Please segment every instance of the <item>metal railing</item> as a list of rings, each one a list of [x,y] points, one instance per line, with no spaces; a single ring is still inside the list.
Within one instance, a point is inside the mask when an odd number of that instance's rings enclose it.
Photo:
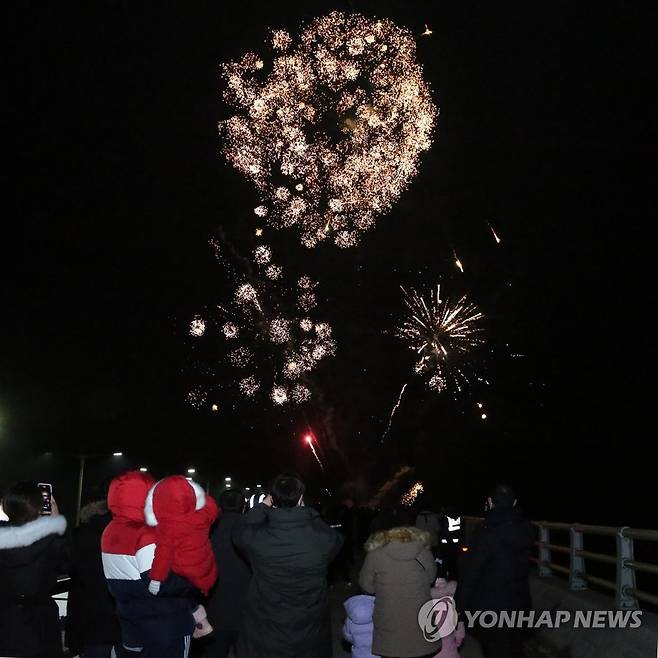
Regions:
[[[658,542],[658,530],[638,529],[623,527],[602,526],[541,521],[531,521],[532,525],[538,529],[538,538],[535,543],[539,553],[529,559],[537,565],[539,577],[549,577],[557,573],[567,576],[570,589],[576,591],[588,589],[591,584],[608,590],[614,593],[616,607],[621,610],[638,610],[640,601],[658,606],[658,596],[649,592],[638,589],[636,583],[636,571],[658,576],[658,565],[634,560],[634,541]],[[585,535],[607,536],[616,539],[616,551],[614,555],[585,550],[583,540]],[[616,576],[615,581],[587,574],[586,560],[615,566]],[[551,531],[569,532],[569,545],[556,543],[551,540]],[[553,553],[569,555],[569,566],[565,567],[553,561]],[[482,517],[461,517],[470,524],[482,522]]]

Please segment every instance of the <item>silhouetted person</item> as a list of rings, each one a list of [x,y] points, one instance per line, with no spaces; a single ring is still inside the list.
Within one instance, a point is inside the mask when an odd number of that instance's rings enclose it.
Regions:
[[[499,484],[492,491],[486,502],[486,516],[470,546],[456,592],[456,603],[459,611],[525,611],[530,609],[529,574],[528,562],[532,543],[531,525],[523,518],[516,508],[515,492],[508,485]],[[523,633],[516,629],[496,628],[486,629],[476,626],[472,631],[480,641],[485,658],[515,658],[523,656]]]
[[[211,542],[218,569],[218,580],[210,595],[208,603],[208,617],[214,629],[214,636],[205,653],[205,658],[227,658],[230,650],[236,643],[241,622],[244,600],[251,576],[251,571],[246,560],[236,549],[232,541],[232,532],[242,518],[245,504],[243,491],[236,489],[223,491],[218,500],[222,515],[211,533]]]
[[[251,509],[237,526],[233,536],[236,546],[245,554],[251,565],[253,573],[245,601],[242,628],[238,636],[238,658],[330,658],[332,650],[327,579],[328,566],[341,547],[343,537],[324,522],[317,511],[304,505],[305,485],[296,475],[279,475],[274,481],[270,493],[262,503]]]
[[[82,523],[73,533],[71,564],[71,587],[69,592],[67,610],[67,645],[71,650],[81,653],[82,658],[109,658],[113,647],[116,653],[120,653],[121,637],[119,622],[116,613],[114,600],[109,592],[103,569],[101,553],[101,537],[105,528],[112,519],[105,500],[98,500],[83,507],[80,514]]]
[[[41,516],[42,495],[36,483],[24,482],[13,486],[3,497],[2,506],[9,520],[0,529],[0,656],[19,656],[23,658],[57,658],[62,656],[62,643],[59,625],[58,606],[50,595],[57,582],[57,576],[66,571],[66,553],[63,536],[66,530],[66,519],[60,515],[54,499],[52,499],[52,514]]]

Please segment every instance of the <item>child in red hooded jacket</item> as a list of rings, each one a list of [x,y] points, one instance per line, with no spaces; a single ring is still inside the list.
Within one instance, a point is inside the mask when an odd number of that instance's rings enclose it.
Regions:
[[[209,537],[210,528],[218,516],[218,508],[212,497],[207,496],[199,484],[182,476],[170,476],[156,483],[149,492],[145,507],[145,517],[148,524],[156,528],[156,547],[150,574],[149,592],[157,596],[161,583],[171,571],[185,578],[206,595],[217,579],[217,568]],[[193,637],[201,637],[213,631],[207,619],[205,609],[201,604],[192,611],[196,626]]]

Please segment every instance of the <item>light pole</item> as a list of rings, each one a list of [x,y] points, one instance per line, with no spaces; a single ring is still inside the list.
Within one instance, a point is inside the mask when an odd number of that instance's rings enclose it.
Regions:
[[[82,498],[83,487],[85,466],[86,460],[86,456],[82,455],[80,457],[79,477],[78,482],[78,490],[76,512],[76,528],[80,523],[80,518]]]
[[[108,455],[79,455],[80,462],[79,471],[77,503],[76,510],[76,526],[79,526],[82,502],[83,487],[86,461],[88,457],[99,457],[110,456]],[[124,454],[121,452],[114,452],[111,456],[120,457]]]

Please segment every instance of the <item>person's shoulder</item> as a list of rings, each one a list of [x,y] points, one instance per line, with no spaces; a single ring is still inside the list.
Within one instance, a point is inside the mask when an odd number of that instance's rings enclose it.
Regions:
[[[133,522],[128,522],[113,520],[107,525],[102,534],[101,541],[102,551],[108,553],[118,553],[126,555],[134,555],[141,549],[147,546],[156,544],[156,532],[154,528],[141,523]]]

